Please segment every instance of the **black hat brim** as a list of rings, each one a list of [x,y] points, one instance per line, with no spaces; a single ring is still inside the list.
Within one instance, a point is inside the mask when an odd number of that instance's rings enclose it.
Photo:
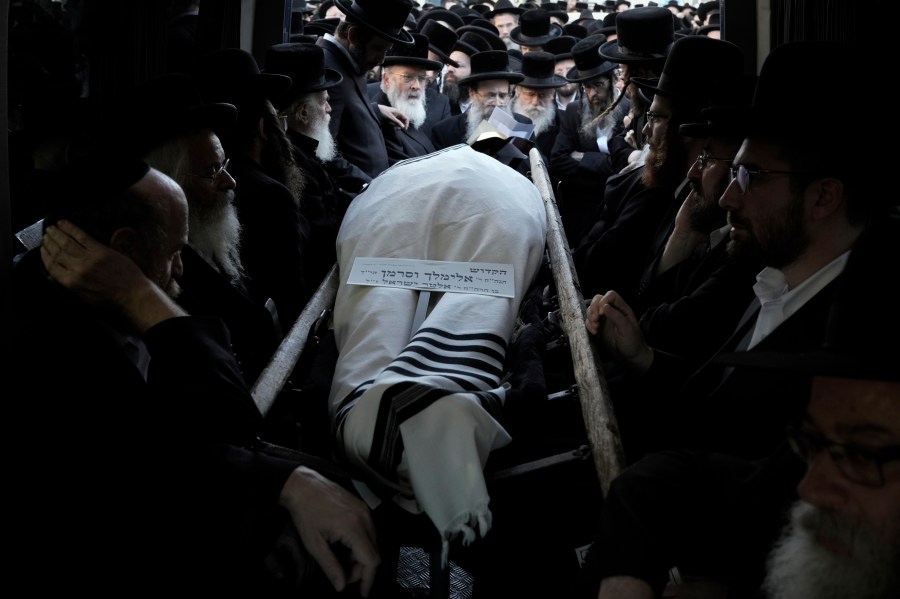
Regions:
[[[396,33],[387,32],[371,23],[362,15],[352,9],[352,2],[347,0],[334,0],[337,7],[346,15],[350,16],[357,22],[376,33],[378,36],[393,42],[408,45],[413,45],[415,41],[410,32],[401,27]]]
[[[514,28],[509,34],[509,38],[519,45],[529,47],[542,46],[551,40],[564,35],[564,30],[558,23],[550,23],[550,31],[547,35],[534,37],[523,36],[521,32],[521,27]]]
[[[524,77],[519,73],[507,71],[495,71],[475,74],[458,80],[458,84],[465,85],[470,85],[477,82],[489,80],[506,80],[513,84],[518,84]]]
[[[569,82],[562,77],[554,74],[551,78],[534,78],[526,76],[516,84],[523,87],[538,89],[546,89],[557,88],[565,85]]]
[[[382,66],[385,67],[396,65],[408,65],[423,68],[427,70],[440,71],[443,67],[443,63],[428,59],[415,57],[397,56],[387,56],[383,61]]]
[[[656,63],[663,64],[667,56],[665,53],[655,53],[639,56],[622,53],[619,47],[618,39],[609,41],[600,46],[599,53],[604,59],[615,62],[625,64],[639,64]]]
[[[593,79],[611,72],[617,68],[617,64],[609,61],[604,61],[603,63],[591,69],[583,71],[576,68],[577,77],[572,77],[566,76],[566,81],[574,83],[579,83]]]

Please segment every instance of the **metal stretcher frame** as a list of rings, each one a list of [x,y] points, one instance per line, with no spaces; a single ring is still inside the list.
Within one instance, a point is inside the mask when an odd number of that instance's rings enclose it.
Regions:
[[[585,303],[582,296],[545,164],[538,150],[533,148],[529,154],[531,177],[542,197],[547,215],[547,244],[563,327],[571,351],[578,396],[595,469],[604,497],[612,480],[623,469],[624,457],[616,419],[596,349],[585,328]],[[288,380],[306,345],[312,325],[324,311],[332,307],[336,297],[339,281],[338,269],[336,263],[324,279],[284,339],[271,360],[251,389],[255,401],[262,415],[266,415]]]

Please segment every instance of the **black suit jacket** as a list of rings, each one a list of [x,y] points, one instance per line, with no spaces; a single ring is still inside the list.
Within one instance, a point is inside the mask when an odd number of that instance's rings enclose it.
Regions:
[[[352,63],[343,49],[322,37],[315,43],[324,49],[326,67],[336,70],[344,76],[341,84],[329,89],[329,101],[332,109],[330,127],[342,157],[334,161],[339,164],[342,159],[350,164],[343,167],[352,171],[351,165],[356,167],[371,179],[387,168],[389,164],[387,151],[381,128],[381,115],[368,97],[366,73],[360,73]]]
[[[430,139],[424,132],[411,126],[405,130],[397,127],[388,122],[384,124],[382,130],[388,152],[390,165],[406,159],[426,155],[436,150]],[[376,103],[390,105],[386,94],[379,90],[375,95],[373,99]]]
[[[166,594],[175,586],[201,596],[210,591],[225,595],[236,589],[249,591],[260,582],[251,575],[285,523],[276,498],[294,464],[265,456],[247,448],[258,433],[262,421],[229,348],[228,331],[219,320],[194,316],[169,319],[149,329],[142,338],[151,357],[146,381],[122,347],[115,319],[89,306],[46,278],[36,250],[24,256],[13,272],[14,331],[7,388],[15,399],[8,407],[8,443],[18,451],[6,471],[14,522],[5,528],[6,537],[19,551],[10,565],[14,578],[19,576],[38,592],[86,592],[109,596],[145,593]],[[57,517],[63,504],[71,517]]]
[[[425,89],[426,105],[426,117],[424,122],[419,128],[420,131],[430,138],[430,132],[434,124],[446,118],[452,116],[449,99],[446,95],[439,92],[435,86],[430,86]],[[370,99],[379,103],[388,103],[378,99],[380,95],[384,97],[381,91],[380,82],[370,82],[367,87]]]
[[[272,298],[277,309],[282,330],[287,331],[304,307],[311,292],[306,286],[304,274],[304,257],[310,232],[310,225],[299,209],[298,201],[286,187],[263,172],[257,163],[244,156],[236,156],[230,161],[229,172],[236,180],[235,203],[241,223],[241,258],[246,274],[264,296]]]

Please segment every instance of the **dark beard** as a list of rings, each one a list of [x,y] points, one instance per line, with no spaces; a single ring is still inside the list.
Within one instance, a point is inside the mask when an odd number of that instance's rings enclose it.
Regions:
[[[730,240],[726,249],[730,255],[741,258],[760,258],[763,265],[780,269],[794,261],[805,250],[809,243],[809,238],[803,226],[804,208],[802,195],[796,193],[792,205],[781,214],[773,215],[765,222],[759,224],[747,239],[737,242]],[[745,224],[739,217],[729,213],[729,223]]]
[[[302,170],[298,167],[293,154],[294,150],[291,141],[283,130],[275,116],[267,111],[263,114],[265,132],[267,137],[262,149],[260,166],[263,172],[288,188],[294,197],[295,203],[300,207],[306,181]]]
[[[645,185],[649,188],[659,188],[668,186],[674,189],[684,178],[686,174],[684,169],[686,150],[683,144],[674,139],[673,129],[677,131],[677,125],[670,123],[660,145],[649,148],[642,177]]]

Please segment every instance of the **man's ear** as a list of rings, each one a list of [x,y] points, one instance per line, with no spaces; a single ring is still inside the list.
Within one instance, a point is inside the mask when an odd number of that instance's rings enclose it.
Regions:
[[[136,231],[130,227],[123,227],[114,231],[110,239],[109,246],[119,252],[134,259],[138,250],[138,237]]]
[[[833,177],[826,177],[813,181],[807,189],[807,193],[812,194],[812,215],[815,220],[823,220],[829,217],[841,207],[845,201],[844,194],[844,185],[842,181]]]
[[[311,120],[309,112],[308,104],[305,102],[296,107],[294,111],[294,117],[298,120],[305,126],[309,126]]]

